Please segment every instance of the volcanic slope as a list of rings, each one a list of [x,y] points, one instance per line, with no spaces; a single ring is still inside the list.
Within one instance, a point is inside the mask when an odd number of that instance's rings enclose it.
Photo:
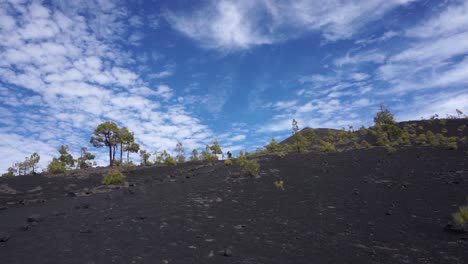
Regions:
[[[260,156],[261,171],[257,177],[248,176],[236,165],[226,166],[220,161],[213,165],[200,162],[190,162],[171,167],[160,166],[139,168],[127,172],[126,185],[110,187],[99,186],[103,171],[95,170],[85,171],[80,175],[46,177],[38,175],[0,179],[0,263],[224,263],[462,263],[468,263],[468,233],[446,232],[444,228],[458,207],[467,203],[468,189],[468,151],[465,145],[455,150],[448,150],[442,147],[412,146],[399,148],[396,153],[390,154],[386,149],[378,147],[334,153],[289,154],[282,158],[275,155]],[[283,189],[274,184],[280,180],[284,182]]]

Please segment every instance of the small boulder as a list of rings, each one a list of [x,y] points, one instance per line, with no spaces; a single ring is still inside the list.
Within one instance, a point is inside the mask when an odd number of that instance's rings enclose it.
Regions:
[[[44,217],[38,214],[32,214],[34,215],[30,215],[27,219],[27,222],[32,223],[36,223],[40,222],[44,220]]]
[[[231,257],[232,255],[233,254],[231,249],[229,248],[228,248],[224,250],[222,255],[226,257]]]
[[[11,235],[7,233],[0,233],[0,242],[4,242],[3,243],[8,241],[11,237]]]

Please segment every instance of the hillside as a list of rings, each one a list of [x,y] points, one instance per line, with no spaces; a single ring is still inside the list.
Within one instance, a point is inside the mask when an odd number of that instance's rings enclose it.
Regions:
[[[457,145],[466,145],[468,136],[468,119],[464,118],[453,118],[451,119],[436,119],[398,122],[385,130],[379,127],[375,126],[368,128],[363,127],[353,130],[342,130],[322,128],[311,128],[307,127],[299,131],[302,136],[308,140],[308,150],[320,149],[322,141],[332,144],[338,150],[345,150],[366,147],[366,143],[370,146],[379,146],[394,147],[406,145],[448,145],[452,142],[456,142]],[[278,144],[283,146],[292,145],[296,142],[294,135],[285,139]],[[391,136],[391,133],[395,133],[394,128],[398,129],[398,136]],[[420,135],[424,135],[425,142],[421,142]]]
[[[62,176],[34,175],[0,179],[0,263],[266,263],[466,263],[468,259],[468,234],[444,229],[452,220],[451,215],[460,206],[467,203],[468,150],[465,145],[455,150],[429,146],[400,147],[396,153],[390,154],[382,147],[330,153],[288,154],[282,158],[275,155],[260,156],[261,171],[257,177],[247,176],[237,165],[225,166],[221,161],[214,164],[199,162],[189,162],[172,167],[160,166],[136,168],[126,173],[126,183],[120,186],[100,186],[105,168],[72,172]],[[276,187],[274,182],[284,180],[284,189]]]

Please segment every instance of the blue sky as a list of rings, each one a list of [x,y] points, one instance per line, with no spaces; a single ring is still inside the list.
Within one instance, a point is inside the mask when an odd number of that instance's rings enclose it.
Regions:
[[[112,120],[134,131],[138,142],[149,151],[174,150],[177,140],[183,143],[187,153],[194,148],[200,149],[217,138],[224,151],[253,150],[268,143],[271,138],[283,139],[291,133],[291,122],[294,117],[301,127],[340,127],[370,125],[380,103],[385,103],[400,121],[438,115],[455,114],[455,108],[468,113],[468,1],[367,0],[359,1],[255,0],[221,1],[91,1],[48,1],[0,0],[0,139],[1,171],[36,151],[41,155],[42,168],[55,156],[60,145],[68,144],[76,156],[81,146],[88,146],[92,152],[103,153],[89,146],[89,138],[94,128],[103,121]],[[99,165],[106,164],[104,153],[98,156]]]

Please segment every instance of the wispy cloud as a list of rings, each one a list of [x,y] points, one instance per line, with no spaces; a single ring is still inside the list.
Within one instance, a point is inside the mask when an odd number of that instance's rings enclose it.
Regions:
[[[265,0],[249,1],[245,0],[237,1],[210,1],[196,11],[190,13],[174,12],[167,12],[165,17],[173,27],[185,35],[201,43],[204,47],[224,50],[243,49],[258,45],[269,44],[300,36],[309,32],[317,32],[329,41],[349,38],[355,34],[366,24],[381,17],[389,10],[413,1],[407,0],[387,0],[361,1],[357,3],[353,1],[287,1]]]

